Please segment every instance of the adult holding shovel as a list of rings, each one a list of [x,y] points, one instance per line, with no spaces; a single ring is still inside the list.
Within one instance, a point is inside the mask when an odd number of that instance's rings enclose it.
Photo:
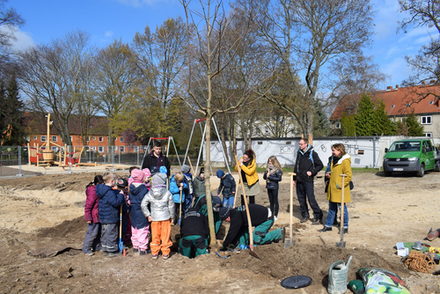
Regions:
[[[332,162],[330,164],[330,172],[326,172],[326,176],[330,178],[327,193],[327,197],[329,201],[329,208],[327,218],[324,227],[318,231],[323,232],[331,231],[334,222],[338,207],[341,209],[341,225],[340,229],[344,234],[348,233],[348,224],[349,216],[347,206],[344,204],[351,202],[350,187],[349,183],[352,179],[351,158],[346,152],[344,144],[338,143],[331,146],[333,158]]]

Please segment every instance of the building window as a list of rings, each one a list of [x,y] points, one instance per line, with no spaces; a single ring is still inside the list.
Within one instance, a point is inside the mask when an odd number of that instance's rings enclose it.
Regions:
[[[92,146],[91,149],[91,150],[96,151],[96,146]]]
[[[52,151],[57,152],[58,151],[58,147],[54,146],[51,147]]]
[[[38,136],[33,136],[33,140],[37,140],[38,138]]]
[[[432,116],[422,116],[421,119],[421,124],[432,124]]]
[[[119,147],[120,151],[121,152],[125,152],[125,146],[121,146]]]
[[[92,138],[93,141],[96,141],[96,137],[94,135]]]
[[[91,137],[89,135],[86,140],[86,142],[90,142]]]
[[[340,122],[336,122],[335,126],[338,130],[339,129],[341,128],[341,123]]]
[[[262,141],[258,141],[257,143],[258,145],[262,145],[264,143]]]
[[[291,141],[287,141],[286,144],[287,145],[291,145]]]
[[[104,153],[104,147],[103,146],[99,146],[98,148],[98,152],[102,153],[103,151]]]
[[[57,136],[52,136],[52,140],[53,142],[57,142]]]
[[[44,135],[41,136],[41,141],[44,142],[46,142],[46,136]]]
[[[120,142],[124,142],[124,138],[122,136],[120,139]]]
[[[427,137],[432,138],[432,132],[428,132],[424,133],[424,136]]]
[[[99,142],[103,142],[104,140],[104,138],[102,136],[98,138]]]

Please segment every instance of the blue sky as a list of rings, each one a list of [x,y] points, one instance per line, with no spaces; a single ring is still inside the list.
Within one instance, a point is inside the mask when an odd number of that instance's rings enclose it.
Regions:
[[[16,50],[24,49],[35,44],[46,44],[56,39],[64,37],[67,33],[79,30],[89,33],[91,38],[91,44],[97,47],[104,47],[115,39],[130,42],[136,32],[142,32],[147,24],[152,30],[168,18],[182,16],[183,11],[178,0],[9,0],[6,5],[15,8],[24,19],[26,23],[16,31],[17,39],[13,45]],[[430,39],[435,33],[434,29],[422,28],[412,28],[406,33],[398,29],[402,16],[399,10],[398,0],[372,0],[375,13],[373,42],[365,50],[365,55],[373,57],[373,61],[387,77],[386,81],[380,85],[378,89],[385,89],[387,85],[393,85],[400,84],[410,73],[410,69],[406,66],[405,55],[414,55],[422,45],[428,43]]]

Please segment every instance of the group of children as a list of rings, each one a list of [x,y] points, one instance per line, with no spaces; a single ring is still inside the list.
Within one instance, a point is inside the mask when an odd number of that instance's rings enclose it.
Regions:
[[[179,250],[183,255],[189,256],[188,243],[194,243],[199,250],[196,256],[207,252],[207,241],[209,235],[203,224],[207,222],[206,203],[203,168],[194,179],[188,166],[183,165],[180,172],[175,173],[168,181],[167,170],[163,165],[153,176],[148,168],[142,170],[135,167],[130,168],[128,179],[118,178],[112,173],[107,173],[95,176],[94,181],[87,185],[86,190],[85,219],[88,225],[82,251],[87,255],[92,255],[100,249],[106,256],[116,256],[123,246],[122,242],[118,242],[118,232],[120,240],[124,236],[130,236],[129,240],[125,239],[125,243],[131,243],[134,252],[140,255],[146,255],[151,249],[151,257],[156,260],[161,253],[163,260],[170,257],[172,243],[171,238],[171,226],[177,224],[181,226],[181,240],[179,244]],[[275,218],[278,213],[278,183],[281,179],[282,172],[276,156],[268,159],[268,169],[264,175],[266,180],[272,214]],[[220,180],[220,184],[217,190],[217,195],[224,198],[213,197],[216,207],[220,206],[232,209],[234,205],[236,189],[236,184],[232,175],[221,170],[217,170],[216,175]],[[216,232],[220,228],[221,220],[216,216]],[[196,234],[194,228],[198,227],[196,223],[201,224],[200,232]],[[197,243],[199,239],[204,243],[202,247]],[[118,228],[121,221],[124,225]]]

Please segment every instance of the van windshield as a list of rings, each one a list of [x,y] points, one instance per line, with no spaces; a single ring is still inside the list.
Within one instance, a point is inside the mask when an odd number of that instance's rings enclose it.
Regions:
[[[420,151],[420,142],[415,141],[413,142],[394,142],[391,146],[389,150],[390,151]]]

